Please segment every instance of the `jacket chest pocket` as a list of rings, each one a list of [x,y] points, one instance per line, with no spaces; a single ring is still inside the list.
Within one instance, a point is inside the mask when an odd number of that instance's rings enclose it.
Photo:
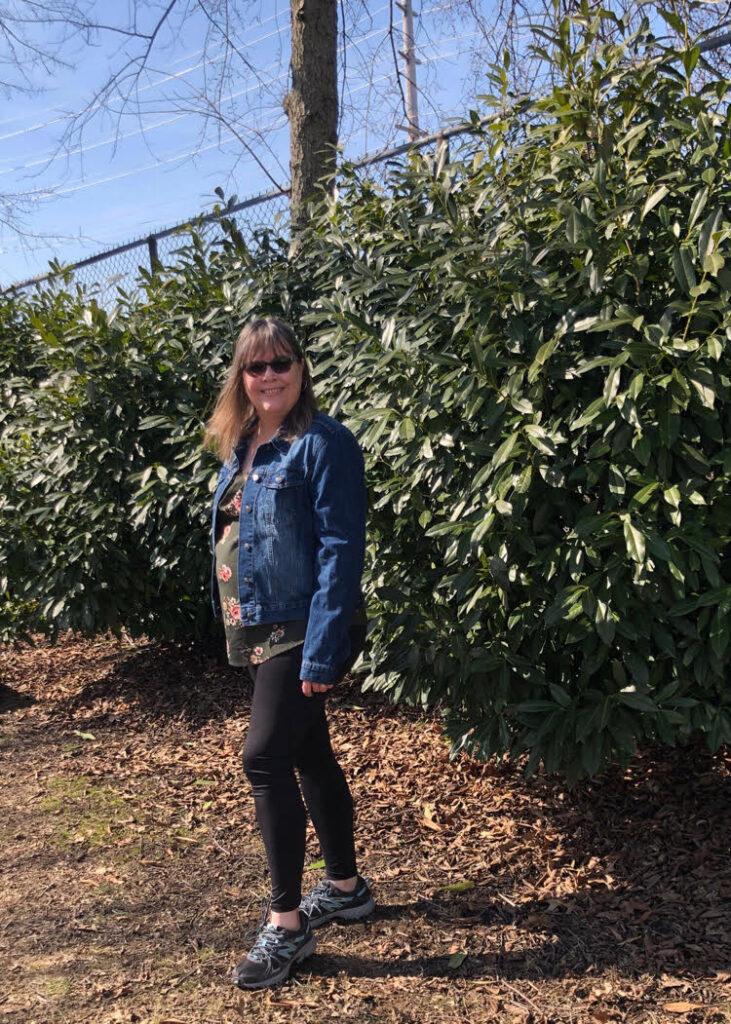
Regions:
[[[294,522],[305,514],[305,498],[306,494],[304,474],[300,471],[288,469],[270,471],[263,480],[263,510],[266,521],[275,527]]]

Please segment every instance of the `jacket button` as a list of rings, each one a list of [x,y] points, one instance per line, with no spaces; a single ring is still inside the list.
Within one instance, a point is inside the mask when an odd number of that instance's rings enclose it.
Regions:
[[[245,507],[245,511],[250,514],[252,510],[252,506],[247,504]]]
[[[280,483],[282,483],[284,481],[284,477],[282,475],[278,475],[275,479],[275,482]]]
[[[248,577],[244,576],[243,579],[244,584],[249,584],[251,583],[251,579]]]
[[[244,549],[248,551],[251,550],[251,545],[249,542],[245,542],[243,546],[244,546]]]
[[[255,474],[252,474],[252,480],[255,482],[259,482],[261,476],[257,473],[253,473]]]

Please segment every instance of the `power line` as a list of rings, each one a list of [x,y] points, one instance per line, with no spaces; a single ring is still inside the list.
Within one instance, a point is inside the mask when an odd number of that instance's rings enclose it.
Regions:
[[[64,159],[76,155],[81,155],[104,146],[115,144],[124,139],[142,135],[157,128],[166,126],[188,117],[201,114],[199,110],[182,112],[164,121],[95,143],[78,147],[70,152],[62,154]],[[221,98],[220,103],[226,103],[257,90],[264,84],[272,84],[287,77],[288,70],[268,79],[263,83],[258,81],[242,89],[232,92]],[[348,49],[354,46],[358,46],[379,34],[381,30],[375,30],[351,41],[344,48]],[[46,160],[40,159],[20,166],[0,171],[1,175],[42,165]],[[110,176],[88,183],[89,187],[113,180],[118,176]],[[193,155],[215,148],[215,144],[191,151],[188,155]],[[60,193],[79,191],[80,187],[65,188],[58,190],[56,186],[49,186]],[[261,134],[268,129],[262,128],[254,132],[248,131],[244,134]],[[151,165],[145,165],[137,169],[141,172],[149,170]],[[132,170],[119,175],[119,177],[126,177],[136,172]],[[84,179],[71,183],[73,187]],[[170,162],[164,160],[160,163]]]
[[[231,131],[222,139],[208,145],[191,150],[186,153],[174,155],[156,162],[87,182],[82,178],[62,187],[58,186],[51,186],[52,193],[61,195],[71,194],[114,181],[133,176],[138,173],[144,173],[156,167],[179,161],[209,151],[234,140],[236,136]],[[281,118],[271,124],[258,129],[245,130],[243,134],[249,136],[260,136],[266,132],[279,130],[286,125],[286,119]],[[347,91],[349,96],[387,80],[394,78],[397,73],[395,70]],[[426,58],[421,62],[425,64],[433,63],[459,55],[459,51]],[[241,90],[224,98],[224,102],[253,90],[257,86],[253,86],[246,90]],[[80,153],[107,144],[112,140],[81,148],[75,153]],[[168,123],[194,115],[194,111],[181,114],[163,123]],[[440,45],[463,37],[457,36],[437,41]],[[279,80],[286,76],[282,74],[268,81],[272,82]],[[140,133],[135,132],[123,137],[127,137]]]
[[[417,49],[421,52],[426,49],[452,42],[454,42],[465,39],[474,38],[477,36],[481,36],[481,32],[475,31],[476,32],[466,33],[432,41],[428,41],[423,43],[417,44]]]
[[[110,145],[117,145],[122,140],[138,136],[144,136],[148,132],[153,131],[161,127],[166,127],[178,121],[195,115],[200,117],[201,111],[196,110],[182,112],[172,117],[148,126],[108,138],[99,142],[82,145],[58,155],[64,159],[74,156],[83,155],[94,150]],[[245,88],[232,92],[221,98],[220,103],[225,104],[286,78],[289,71],[285,71],[277,75],[273,76],[263,82],[260,79]],[[47,162],[47,157],[53,157],[55,150],[49,150],[40,158],[15,167],[0,170],[0,175],[10,174],[40,166]],[[340,52],[355,46],[359,46],[380,33],[378,29],[350,41],[344,46],[340,48]],[[95,182],[88,183],[91,185],[103,183],[115,179],[115,175],[99,179]],[[176,75],[169,76],[162,81],[168,81],[188,73],[192,69],[186,69]],[[214,145],[191,151],[191,155],[195,155],[199,152],[203,152],[216,147]],[[150,169],[150,165],[146,165],[138,169],[142,172]],[[61,192],[74,191],[80,190],[73,187],[69,189],[63,188]],[[375,14],[386,9],[387,5],[383,5]],[[149,85],[141,88],[141,92],[154,86]],[[119,176],[125,177],[135,172],[131,171]],[[55,190],[58,186],[51,186],[49,188]],[[24,134],[18,131],[15,135]],[[282,33],[270,33],[273,35]],[[72,182],[72,186],[78,184]],[[164,160],[160,163],[169,162]],[[359,20],[356,24],[360,24]],[[5,138],[10,136],[0,137]]]
[[[190,66],[176,73],[156,72],[164,76],[157,80],[136,88],[133,92],[135,96],[159,87],[171,81],[179,80],[199,69],[216,63],[225,58],[229,48],[225,47],[213,56]],[[61,115],[28,127],[0,135],[0,142],[37,131],[72,119],[88,112],[87,109]],[[243,49],[249,49],[258,44],[283,34],[289,26],[285,25],[272,32],[246,43]],[[348,47],[361,44],[376,35],[379,30],[375,30],[347,43]],[[389,6],[385,4],[356,21],[353,27],[360,25],[368,16],[370,20]],[[260,88],[274,81],[280,80],[283,75],[263,81],[257,80]],[[260,26],[280,17],[280,12],[262,21]],[[101,109],[105,104],[95,104],[90,110]],[[205,53],[204,49],[193,53]]]
[[[351,164],[356,168],[364,168],[387,159],[436,143],[459,134],[472,133],[475,127],[472,123],[464,122],[422,137],[416,143],[407,143],[360,158]],[[104,259],[138,248],[145,243],[147,239],[140,239],[79,261],[68,269],[79,269]],[[281,198],[287,195],[289,190],[285,188],[259,195],[232,206],[226,213],[236,213],[250,207]],[[731,32],[704,41],[704,52],[715,50],[731,42]],[[11,292],[53,278],[54,274],[47,274],[10,286],[5,292]],[[156,233],[152,237],[160,239],[171,236],[190,226],[190,220]],[[482,128],[496,118],[505,117],[506,111],[500,111],[481,118],[478,123]],[[213,213],[192,219],[199,224],[209,223],[220,219],[220,213]],[[531,96],[527,95],[515,98],[510,109],[516,109]],[[451,54],[428,58],[430,62],[447,56],[458,56],[458,50]],[[394,72],[384,78],[394,76]],[[540,99],[540,94],[532,99]]]
[[[224,50],[209,58],[173,74],[165,72],[151,72],[160,74],[164,76],[154,82],[139,87],[134,90],[135,95],[157,88],[170,81],[178,80],[198,69],[217,62],[225,57],[225,47]],[[17,131],[0,135],[0,141],[20,136],[75,118],[88,111],[82,110],[63,115]],[[247,49],[276,36],[280,36],[286,27],[286,26],[248,43],[245,48]],[[278,18],[279,13],[265,20],[261,25]],[[104,104],[96,104],[90,110],[103,108]],[[193,52],[205,53],[205,49]]]
[[[237,135],[230,131],[224,136],[213,143],[182,153],[178,153],[132,169],[90,181],[81,178],[62,186],[58,185],[50,186],[46,189],[37,189],[26,194],[29,196],[40,196],[44,194],[59,195],[74,194],[94,187],[130,177],[173,163],[178,162],[222,146],[237,139]],[[241,132],[246,136],[260,136],[265,133],[278,131],[285,127],[287,122],[284,116],[279,119],[258,129],[251,129]],[[384,81],[395,78],[396,70],[349,90],[349,96]],[[456,50],[454,53],[440,55],[424,60],[423,63],[432,63],[459,54]],[[182,114],[172,120],[177,120],[190,114]],[[355,132],[348,136],[347,141],[359,133]]]
[[[257,136],[265,132],[273,132],[286,126],[286,117],[282,116],[278,122],[272,123],[259,130],[251,129],[237,134],[229,131],[227,136],[208,145],[199,147],[184,153],[178,153],[164,159],[160,159],[152,163],[88,182],[83,179],[79,179],[66,187],[54,187],[54,194],[62,195],[74,193],[114,181],[129,177],[172,163],[189,158],[218,147],[227,142],[239,139],[241,135],[250,136]]]
[[[202,146],[187,153],[177,153],[170,155],[158,162],[90,182],[84,182],[83,179],[70,183],[69,187],[60,193],[67,194],[81,191],[122,178],[130,177],[136,174],[145,172],[156,167],[181,161],[189,157],[221,146],[230,144],[236,137],[233,133],[229,133],[220,140],[207,146]],[[731,32],[727,32],[704,41],[698,46],[702,53],[710,52],[731,43]],[[381,82],[394,78],[395,72],[372,79],[352,89],[348,89],[348,95],[353,95],[367,88],[373,88]],[[431,48],[479,35],[476,31],[475,33],[458,35],[423,44],[421,49]],[[364,158],[355,166],[366,166],[370,163],[378,162],[378,158],[383,158],[385,152],[392,156],[405,152],[409,149],[409,145],[392,150],[384,151],[372,158]],[[423,63],[428,64],[463,55],[459,51],[437,54],[425,58]],[[254,135],[270,131],[281,130],[285,122],[281,119],[268,125],[263,126],[258,133],[254,130],[246,133]],[[348,46],[360,45],[379,33],[380,30],[374,30],[350,42]],[[450,131],[437,133],[433,136],[427,137],[424,144],[431,138],[433,140],[463,131],[464,127]],[[226,101],[237,97],[256,87],[255,85],[245,90],[230,94]],[[26,193],[29,199],[43,194],[43,190],[36,189]],[[186,116],[190,116],[192,112],[180,114],[161,124],[170,123]],[[136,135],[160,126],[154,125],[130,135]],[[279,80],[285,76],[279,75],[267,81],[272,82]],[[97,143],[87,149],[97,148],[105,143]],[[286,194],[286,189],[271,194],[282,195]],[[358,133],[351,133],[346,140],[356,137]],[[143,86],[144,90],[153,86]],[[83,146],[78,152],[85,151]]]

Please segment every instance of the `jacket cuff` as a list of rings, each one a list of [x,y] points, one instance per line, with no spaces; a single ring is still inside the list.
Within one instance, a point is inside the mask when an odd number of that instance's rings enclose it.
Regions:
[[[334,667],[315,662],[308,660],[303,660],[301,666],[300,679],[323,684],[332,685],[338,681],[337,673]]]

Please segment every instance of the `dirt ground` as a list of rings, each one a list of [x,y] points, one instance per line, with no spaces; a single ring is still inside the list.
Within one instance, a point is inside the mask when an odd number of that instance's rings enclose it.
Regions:
[[[479,764],[463,757],[451,764],[437,721],[362,695],[354,683],[329,698],[335,743],[356,797],[361,868],[371,877],[379,908],[368,922],[319,930],[317,951],[284,986],[264,993],[242,993],[230,984],[230,969],[246,949],[245,931],[257,924],[267,883],[264,857],[240,760],[250,695],[244,676],[193,649],[100,638],[90,642],[69,636],[53,647],[0,652],[0,962],[0,1019],[8,1024],[226,1024],[230,1022],[351,1021],[355,1024],[521,1024],[629,1022],[731,1023],[731,757],[694,747],[639,756],[628,771],[615,771],[570,791],[556,778],[524,779],[518,765]],[[307,883],[321,877],[313,834],[309,837]]]

